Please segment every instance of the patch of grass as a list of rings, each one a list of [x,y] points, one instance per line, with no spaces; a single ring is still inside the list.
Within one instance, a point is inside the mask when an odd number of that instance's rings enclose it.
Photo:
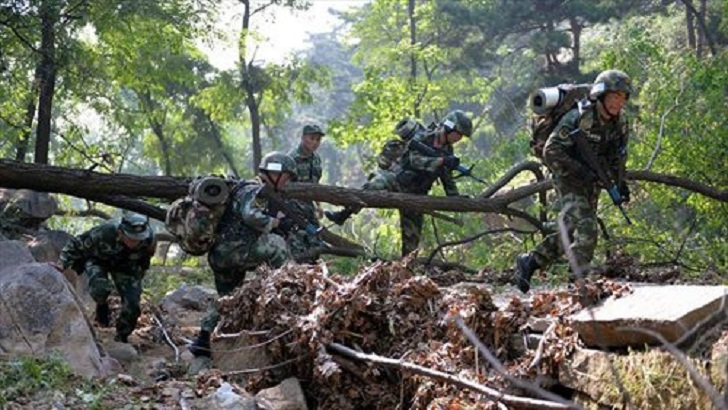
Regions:
[[[39,392],[57,389],[61,388],[70,383],[75,377],[72,373],[67,363],[60,357],[54,355],[44,358],[31,356],[0,360],[0,408],[20,398],[30,397]]]
[[[683,366],[672,356],[667,352],[656,349],[652,349],[646,352],[638,352],[632,351],[623,356],[614,356],[614,364],[635,408],[644,409],[711,409],[712,405],[708,395],[694,383]],[[622,403],[621,396],[618,388],[614,381],[614,376],[606,368],[598,374],[591,374],[587,376],[591,379],[596,392],[601,392],[600,397],[594,397],[599,403],[610,404]],[[703,366],[696,360],[692,360],[693,365],[700,370]],[[700,371],[706,378],[705,372]]]

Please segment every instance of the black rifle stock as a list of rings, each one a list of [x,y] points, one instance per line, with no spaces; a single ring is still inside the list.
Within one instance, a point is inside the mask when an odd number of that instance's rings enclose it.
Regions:
[[[584,131],[580,129],[576,129],[570,134],[574,142],[577,153],[583,161],[595,174],[609,195],[614,205],[618,207],[628,224],[633,224],[622,205],[625,200],[620,193],[617,184],[611,180],[604,168],[591,147],[585,139]]]

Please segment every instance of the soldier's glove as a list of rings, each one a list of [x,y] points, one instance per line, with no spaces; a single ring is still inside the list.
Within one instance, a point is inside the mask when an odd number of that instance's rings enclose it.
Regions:
[[[460,164],[460,160],[458,157],[454,156],[444,156],[442,160],[443,166],[448,169],[452,170],[457,169]]]
[[[622,198],[622,203],[627,203],[631,200],[630,193],[631,195],[630,189],[626,182],[622,181],[619,187],[619,192]]]
[[[281,231],[285,234],[287,234],[291,232],[296,226],[296,224],[292,219],[287,217],[282,217],[284,218],[279,219],[279,223],[278,228]]]

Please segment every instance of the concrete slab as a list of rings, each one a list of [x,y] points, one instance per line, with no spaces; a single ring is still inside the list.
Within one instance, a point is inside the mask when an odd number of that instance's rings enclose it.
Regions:
[[[592,309],[593,317],[586,309],[571,317],[575,329],[580,335],[587,346],[596,347],[604,346],[611,347],[643,346],[647,344],[660,344],[655,338],[640,332],[623,328],[638,328],[651,330],[660,334],[670,342],[678,341],[695,327],[701,328],[708,325],[707,320],[712,318],[716,320],[722,318],[715,313],[723,311],[728,300],[728,286],[690,286],[686,285],[664,286],[636,286],[633,293],[617,299],[609,298],[602,305]]]

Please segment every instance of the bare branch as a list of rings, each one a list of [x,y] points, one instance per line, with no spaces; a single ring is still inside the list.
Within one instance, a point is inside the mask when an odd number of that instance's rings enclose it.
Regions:
[[[645,170],[649,171],[662,148],[662,140],[664,133],[665,122],[668,115],[675,109],[679,106],[679,100],[682,95],[684,91],[684,79],[681,79],[680,92],[675,98],[675,102],[661,117],[660,126],[657,141],[652,153],[644,169]]]
[[[492,399],[523,409],[569,409],[574,407],[565,405],[560,402],[553,402],[510,395],[484,385],[457,376],[432,369],[427,368],[405,361],[388,358],[373,354],[369,354],[358,352],[338,343],[332,343],[326,346],[330,352],[352,359],[378,364],[399,369],[450,383],[459,387],[468,389],[483,394]]]

